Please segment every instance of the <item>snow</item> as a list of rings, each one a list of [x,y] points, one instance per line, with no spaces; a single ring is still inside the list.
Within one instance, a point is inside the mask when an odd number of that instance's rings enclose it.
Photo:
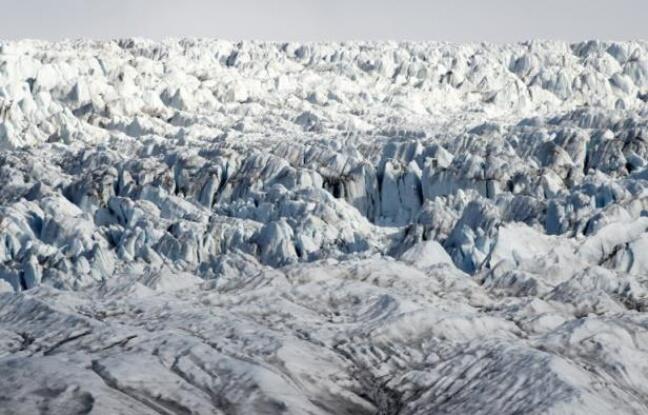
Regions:
[[[383,42],[305,43],[232,42],[202,39],[156,41],[126,39],[117,41],[13,41],[0,44],[0,413],[387,414],[454,413],[640,414],[648,412],[648,116],[648,42],[531,42],[509,45]]]

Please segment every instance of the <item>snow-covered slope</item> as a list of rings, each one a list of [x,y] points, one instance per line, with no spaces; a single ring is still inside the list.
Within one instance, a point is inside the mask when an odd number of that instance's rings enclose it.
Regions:
[[[542,42],[509,45],[421,43],[352,43],[292,44],[190,40],[162,42],[127,40],[111,42],[0,42],[0,413],[185,414],[444,414],[467,413],[642,414],[648,410],[648,43],[587,42],[578,44]]]

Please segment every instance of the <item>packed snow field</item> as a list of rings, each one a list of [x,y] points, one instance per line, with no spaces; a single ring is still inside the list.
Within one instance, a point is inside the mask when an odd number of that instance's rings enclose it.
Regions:
[[[165,41],[24,41],[0,43],[0,414],[646,414],[648,409],[648,43],[585,42],[577,44],[538,42],[510,45],[422,43],[342,43],[296,44],[202,40]]]

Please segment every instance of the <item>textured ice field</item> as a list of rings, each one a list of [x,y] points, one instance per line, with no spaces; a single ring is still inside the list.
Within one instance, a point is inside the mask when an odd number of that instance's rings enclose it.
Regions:
[[[648,43],[536,42],[520,44],[364,43],[290,44],[191,40],[156,43],[139,39],[109,42],[0,42],[0,414],[648,414]]]

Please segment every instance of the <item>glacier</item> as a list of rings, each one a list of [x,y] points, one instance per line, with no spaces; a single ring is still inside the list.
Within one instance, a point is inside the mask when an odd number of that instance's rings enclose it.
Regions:
[[[192,39],[159,41],[127,39],[110,41],[1,41],[0,51],[0,414],[646,414],[648,409],[648,42],[581,42],[535,41],[513,44],[418,42],[289,43]]]

